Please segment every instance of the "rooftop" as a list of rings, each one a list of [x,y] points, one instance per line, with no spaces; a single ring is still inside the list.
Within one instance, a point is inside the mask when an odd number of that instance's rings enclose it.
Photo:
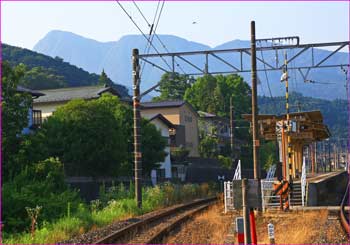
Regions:
[[[188,106],[194,113],[194,114],[198,116],[198,114],[191,104],[183,100],[168,100],[168,101],[150,102],[142,102],[141,105],[141,109],[145,110],[145,109],[164,108],[173,108],[180,107],[184,105],[188,105]]]
[[[122,100],[127,101],[131,98],[124,96],[121,92],[114,88],[104,85],[98,85],[94,86],[90,86],[74,87],[55,89],[45,90],[40,91],[46,95],[41,97],[34,100],[34,103],[57,102],[69,101],[75,99],[90,99],[99,98],[103,92],[109,92],[118,96]]]
[[[149,119],[149,121],[154,121],[152,120],[158,119],[160,120],[166,125],[170,128],[174,128],[175,127],[173,123],[172,123],[168,120],[161,114],[158,114]]]
[[[17,87],[16,91],[22,93],[28,93],[35,97],[44,96],[45,94],[39,91],[34,90],[26,88],[21,86],[17,86]]]
[[[153,108],[170,107],[180,107],[186,103],[185,101],[181,100],[176,100],[172,101],[168,101],[150,102],[145,102],[141,103],[142,108]]]

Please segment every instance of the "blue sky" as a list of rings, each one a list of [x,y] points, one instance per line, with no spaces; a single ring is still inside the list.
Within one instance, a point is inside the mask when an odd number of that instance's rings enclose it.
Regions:
[[[234,39],[250,40],[250,21],[255,19],[257,38],[300,35],[301,43],[340,41],[349,40],[349,2],[343,2],[166,2],[163,11],[157,33],[162,34],[173,34],[194,41],[203,43],[213,47]],[[69,31],[100,41],[114,41],[127,34],[140,34],[128,18],[122,11],[116,2],[19,2],[1,1],[1,36],[2,42],[31,49],[48,31],[55,29]],[[147,33],[149,29],[132,2],[121,2],[139,25],[143,31]],[[150,22],[153,18],[158,2],[136,2]],[[196,24],[192,24],[195,20]]]

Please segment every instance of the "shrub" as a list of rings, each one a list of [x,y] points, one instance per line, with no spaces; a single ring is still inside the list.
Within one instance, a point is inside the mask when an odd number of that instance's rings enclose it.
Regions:
[[[79,200],[77,192],[70,190],[64,182],[62,164],[57,160],[59,159],[50,158],[24,170],[14,178],[13,182],[4,183],[2,191],[3,195],[2,203],[3,207],[3,219],[5,223],[4,230],[10,232],[15,232],[22,231],[29,228],[30,224],[30,220],[26,211],[26,207],[31,208],[38,206],[43,207],[38,217],[38,224],[44,221],[51,221],[58,218],[66,212],[67,204],[69,202],[73,204],[72,207],[73,211],[77,206]]]

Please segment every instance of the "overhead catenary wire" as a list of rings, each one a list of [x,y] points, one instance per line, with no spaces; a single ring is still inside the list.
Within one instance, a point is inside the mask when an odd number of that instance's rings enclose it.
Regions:
[[[268,89],[270,96],[270,97],[272,100],[272,101],[275,111],[277,111],[277,109],[274,97],[273,97],[270,86],[269,80],[266,69],[266,64],[262,50],[260,50],[261,54],[261,57],[263,61],[264,69],[265,76],[267,84]],[[261,48],[261,46],[262,46],[260,41],[259,43]]]
[[[154,27],[154,24],[157,18],[159,8],[160,4],[160,0],[159,0],[157,6],[154,16],[152,24],[150,24],[150,23],[144,15],[143,13],[134,0],[133,2],[134,4],[141,15],[147,24],[150,29],[149,36],[150,40],[151,41],[146,43],[146,46],[143,52],[148,54],[151,47],[151,45],[149,44],[153,43],[153,41],[156,29],[158,25],[159,21],[162,11],[164,5],[164,1],[163,0],[162,8],[159,14],[157,22],[156,27]],[[146,62],[142,60],[141,62],[143,62],[140,74],[140,76],[142,76],[146,63]]]
[[[151,46],[156,52],[168,67],[170,70],[172,69],[170,65],[168,63],[164,58],[164,57],[161,56],[160,53],[156,47],[150,42],[150,38],[148,38],[137,24],[133,19],[131,16],[122,5],[118,0],[116,1],[117,3],[123,11],[130,19],[135,26],[140,32],[145,39],[149,42]]]
[[[153,34],[153,35],[151,38],[151,42],[153,41],[154,35],[167,53],[170,53],[169,49],[166,46],[159,36],[156,32],[156,30],[158,26],[161,14],[164,6],[165,0],[163,0],[163,1],[157,21],[156,25],[154,26],[155,19],[157,14],[160,1],[158,3],[155,16],[154,17],[152,26],[150,23],[144,15],[139,7],[136,3],[137,2],[133,1],[136,7],[149,27],[152,28],[153,25]],[[179,63],[178,64],[175,60],[174,62],[179,69],[181,70],[184,75],[186,75],[186,73]],[[150,47],[149,44],[146,53],[144,50],[144,53],[148,54],[150,50]],[[144,65],[141,71],[141,76],[144,67]],[[152,35],[151,31],[150,34],[151,35]]]

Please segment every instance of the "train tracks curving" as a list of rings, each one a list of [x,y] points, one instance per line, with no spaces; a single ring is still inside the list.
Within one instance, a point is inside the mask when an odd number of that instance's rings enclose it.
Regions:
[[[191,217],[195,214],[205,209],[214,204],[217,198],[213,197],[211,198],[203,199],[180,205],[160,213],[153,215],[122,228],[109,234],[108,235],[93,242],[95,244],[109,244],[113,243],[124,244],[148,244],[161,243],[162,239],[172,230],[177,226],[185,221]]]
[[[348,236],[349,236],[350,232],[349,217],[349,213],[345,211],[345,206],[348,205],[349,199],[349,191],[350,181],[347,186],[347,188],[345,194],[341,203],[340,212],[340,221],[343,228]]]

